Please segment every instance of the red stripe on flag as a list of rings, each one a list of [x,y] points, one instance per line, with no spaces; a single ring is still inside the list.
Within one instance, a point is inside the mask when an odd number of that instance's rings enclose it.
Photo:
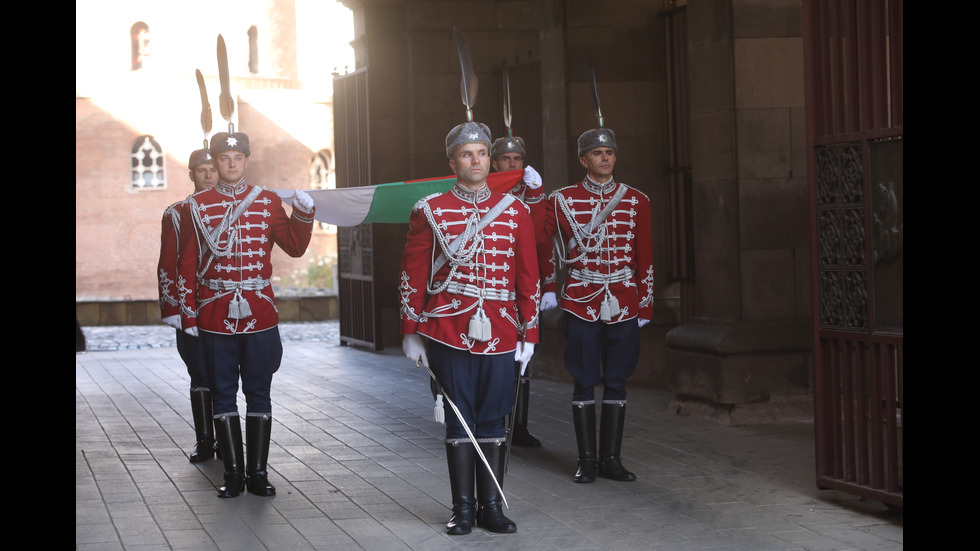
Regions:
[[[517,169],[508,171],[490,173],[487,178],[487,184],[495,192],[503,193],[507,192],[523,180],[523,169]],[[456,178],[452,175],[446,176],[405,181],[405,183],[413,183]]]

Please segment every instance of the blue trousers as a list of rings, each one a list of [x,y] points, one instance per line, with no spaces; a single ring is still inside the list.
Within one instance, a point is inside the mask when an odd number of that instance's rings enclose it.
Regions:
[[[639,357],[639,328],[637,319],[611,324],[607,324],[600,321],[590,322],[566,313],[564,317],[566,343],[564,360],[566,368],[574,380],[573,401],[595,401],[595,385],[604,384],[602,401],[626,400],[626,381],[635,370]]]
[[[199,338],[188,334],[178,328],[176,331],[176,346],[179,354],[187,368],[190,379],[190,389],[210,389],[212,385],[206,369],[199,342]]]
[[[430,340],[427,349],[429,364],[448,398],[457,406],[465,422],[476,438],[497,439],[506,437],[505,416],[511,413],[515,397],[515,356],[513,352],[491,355],[479,355],[446,346]],[[468,438],[461,421],[447,402],[445,406],[446,440]]]
[[[215,416],[230,413],[238,413],[237,398],[239,378],[246,401],[247,413],[271,413],[271,384],[273,376],[280,366],[283,350],[278,326],[261,332],[230,335],[201,331],[199,339],[207,371],[213,383],[212,389],[213,412]]]

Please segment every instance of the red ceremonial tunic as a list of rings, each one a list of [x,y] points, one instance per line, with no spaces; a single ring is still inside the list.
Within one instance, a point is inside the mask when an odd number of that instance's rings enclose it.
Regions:
[[[543,283],[548,275],[554,273],[554,267],[551,260],[552,242],[545,234],[545,220],[547,213],[547,204],[543,185],[535,189],[529,188],[523,180],[507,192],[524,202],[529,208],[533,225],[539,262],[539,279]]]
[[[291,216],[287,216],[280,197],[273,192],[245,184],[243,180],[234,186],[221,181],[211,189],[195,193],[185,202],[180,217],[179,275],[177,284],[182,316],[182,329],[196,326],[203,331],[226,334],[250,333],[269,329],[278,324],[279,318],[271,283],[272,272],[271,251],[275,243],[290,256],[299,257],[306,251],[312,236],[313,212],[305,213],[294,207]],[[236,217],[236,212],[253,190],[258,190],[254,200]]]
[[[505,195],[490,191],[486,185],[474,192],[457,183],[450,191],[421,199],[413,208],[406,245],[401,260],[400,305],[400,324],[402,334],[420,334],[450,347],[478,354],[497,354],[515,351],[520,340],[538,343],[538,307],[540,291],[533,226],[527,205],[507,195],[509,204],[493,217]],[[452,252],[451,244],[461,235],[460,246]],[[442,253],[449,260],[444,263],[437,261]],[[492,218],[491,222],[481,229],[478,224]]]
[[[180,307],[176,284],[178,276],[178,240],[180,221],[180,212],[184,201],[180,201],[169,206],[164,212],[161,223],[161,245],[157,269],[159,302],[162,319],[180,314]]]
[[[557,190],[548,197],[545,235],[554,239],[557,261],[568,267],[568,275],[561,291],[559,304],[562,309],[584,320],[615,323],[639,317],[651,321],[654,290],[654,269],[652,259],[652,234],[650,201],[646,195],[631,187],[611,180],[602,186],[586,178],[581,183]],[[556,291],[554,273],[546,277],[545,291]],[[618,189],[623,194],[606,216],[601,213],[617,194]]]

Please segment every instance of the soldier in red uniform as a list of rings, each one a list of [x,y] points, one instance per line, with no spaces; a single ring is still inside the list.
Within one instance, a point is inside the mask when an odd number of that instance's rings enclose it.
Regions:
[[[613,179],[617,146],[614,131],[602,127],[584,132],[578,139],[580,162],[588,173],[580,183],[554,191],[548,198],[545,234],[554,238],[556,261],[569,269],[561,290],[560,306],[564,312],[566,346],[564,362],[574,381],[572,401],[573,419],[579,455],[578,469],[573,479],[580,483],[594,482],[596,475],[620,481],[634,481],[636,476],[624,468],[621,461],[621,448],[627,399],[626,381],[635,369],[639,354],[639,328],[651,321],[654,289],[650,202],[646,195]],[[595,387],[601,382],[603,389],[599,446],[597,457]],[[554,277],[550,275],[541,304],[542,309],[554,308],[556,301]]]
[[[498,172],[522,169],[524,173],[524,179],[508,192],[528,205],[535,231],[535,236],[539,250],[538,257],[550,255],[552,242],[544,237],[544,225],[546,206],[542,178],[532,166],[525,164],[526,149],[523,138],[510,135],[495,139],[491,148],[491,163],[494,171]],[[541,441],[532,435],[527,428],[528,417],[530,373],[528,366],[524,366],[525,370],[519,377],[516,407],[514,409],[513,432],[510,444],[525,447],[541,447]],[[545,268],[543,265],[538,268],[543,282]]]
[[[488,185],[490,134],[486,125],[470,121],[456,126],[446,137],[446,153],[457,180],[451,191],[423,198],[414,206],[401,263],[400,320],[405,355],[430,367],[445,396],[459,408],[461,419],[452,414],[446,415],[446,448],[454,512],[446,528],[450,535],[469,534],[475,524],[498,534],[516,532],[516,524],[503,514],[501,492],[506,450],[506,431],[504,419],[514,406],[515,362],[528,363],[538,339],[538,304],[540,289],[533,228],[527,205],[512,196],[489,191]],[[483,463],[465,428],[469,429],[487,463]]]
[[[177,349],[188,370],[190,381],[190,398],[196,438],[196,448],[189,456],[190,463],[202,462],[215,458],[215,442],[210,384],[199,351],[198,338],[182,332],[178,295],[176,289],[178,270],[178,250],[181,208],[187,199],[170,205],[165,211],[162,220],[161,247],[157,270],[160,308],[162,321],[175,328]],[[217,173],[207,149],[199,149],[191,153],[188,164],[189,176],[194,186],[194,194],[213,187],[217,179]]]
[[[181,307],[181,324],[185,332],[199,335],[202,352],[213,384],[212,393],[216,437],[225,468],[224,485],[219,491],[219,497],[236,497],[247,487],[250,493],[263,496],[275,495],[275,489],[268,481],[267,465],[272,421],[270,389],[273,376],[281,364],[282,346],[278,326],[279,318],[271,282],[273,270],[270,259],[274,243],[291,256],[299,257],[307,250],[312,234],[314,207],[311,195],[299,190],[292,201],[292,215],[287,215],[278,196],[273,192],[248,184],[245,177],[250,153],[248,136],[243,133],[216,133],[210,143],[210,152],[219,177],[214,188],[192,195],[185,204],[181,216],[178,291]],[[239,379],[247,402],[246,437],[248,456],[245,464],[240,418],[236,401]]]

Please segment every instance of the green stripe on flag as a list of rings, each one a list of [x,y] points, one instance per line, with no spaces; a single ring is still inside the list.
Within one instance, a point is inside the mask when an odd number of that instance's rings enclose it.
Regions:
[[[407,223],[413,207],[418,200],[432,194],[443,193],[450,189],[455,182],[455,177],[442,178],[442,179],[388,183],[375,186],[375,192],[373,201],[367,215],[362,223]]]
[[[429,195],[443,193],[451,189],[456,180],[455,176],[381,184],[374,186],[375,192],[374,198],[368,213],[362,223],[408,223],[411,211],[417,201]],[[496,192],[506,193],[523,179],[523,169],[488,174],[487,184]]]

